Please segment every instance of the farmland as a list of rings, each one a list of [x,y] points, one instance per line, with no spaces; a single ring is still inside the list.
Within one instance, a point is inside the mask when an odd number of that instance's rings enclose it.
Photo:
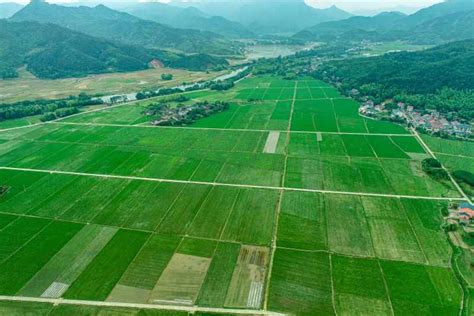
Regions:
[[[159,86],[175,86],[179,85],[183,82],[191,82],[208,79],[219,76],[220,73],[191,72],[189,71],[164,68],[160,69],[153,69],[124,73],[118,73],[94,75],[88,76],[81,78],[71,78],[55,80],[42,79],[38,79],[24,69],[19,70],[19,78],[8,80],[3,80],[0,89],[0,102],[15,102],[27,99],[48,99],[63,98],[85,92],[92,95],[98,93],[107,95],[112,94],[118,94],[150,89],[155,89]],[[164,73],[173,73],[174,79],[170,81],[162,81],[160,75]]]
[[[322,82],[308,78],[293,81],[267,76],[247,78],[226,92],[201,91],[186,94],[192,100],[227,100],[231,105],[229,110],[200,120],[190,126],[172,127],[152,127],[143,114],[144,107],[157,99],[122,105],[30,127],[0,131],[0,185],[7,185],[9,190],[0,200],[0,295],[11,297],[0,302],[0,313],[18,314],[33,310],[60,315],[70,313],[97,314],[109,312],[120,314],[185,315],[189,312],[239,313],[243,311],[261,313],[275,312],[302,315],[327,315],[340,314],[385,315],[428,314],[458,315],[463,293],[451,265],[452,249],[442,228],[444,212],[450,200],[462,200],[455,185],[436,182],[422,171],[421,161],[430,156],[414,136],[400,126],[361,118],[357,112],[357,103],[338,94],[337,90]],[[12,299],[32,300],[20,304]]]

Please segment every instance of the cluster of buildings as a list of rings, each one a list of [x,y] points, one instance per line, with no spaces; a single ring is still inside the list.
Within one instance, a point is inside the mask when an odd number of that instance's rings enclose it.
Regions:
[[[166,107],[160,114],[158,119],[152,121],[151,124],[156,126],[163,125],[174,125],[179,122],[181,122],[185,120],[192,108],[191,106],[181,106],[183,107],[171,108]]]
[[[159,117],[150,123],[156,126],[166,126],[181,125],[190,124],[201,118],[209,116],[213,114],[227,109],[228,105],[227,103],[219,103],[221,102],[213,103],[202,102],[187,106],[183,106],[173,107],[163,106],[159,112],[147,113],[145,114],[149,115],[153,115]]]
[[[439,113],[435,111],[425,114],[420,113],[416,111],[413,106],[405,104],[401,102],[397,104],[395,108],[391,107],[390,109],[387,108],[385,103],[375,105],[373,101],[368,100],[359,107],[359,113],[366,116],[375,117],[384,116],[396,121],[403,121],[408,125],[425,131],[429,133],[442,133],[462,138],[470,138],[472,131],[471,125],[457,121],[449,121]]]
[[[461,224],[465,226],[468,226],[474,223],[474,205],[470,203],[465,202],[460,204],[459,204],[458,208],[450,213],[450,218],[456,220]]]

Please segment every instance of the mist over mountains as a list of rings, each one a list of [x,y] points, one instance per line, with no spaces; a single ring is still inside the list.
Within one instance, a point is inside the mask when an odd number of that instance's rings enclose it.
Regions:
[[[304,40],[322,41],[333,40],[349,40],[353,41],[362,40],[384,41],[397,40],[406,40],[416,43],[435,44],[447,41],[468,39],[474,37],[474,25],[473,20],[474,0],[450,0],[421,10],[411,15],[407,15],[397,12],[389,12],[381,13],[373,17],[353,17],[343,20],[316,24],[298,33],[293,37]]]

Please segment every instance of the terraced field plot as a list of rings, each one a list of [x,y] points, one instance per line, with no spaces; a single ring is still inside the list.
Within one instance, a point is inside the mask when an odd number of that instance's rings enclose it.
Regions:
[[[38,126],[0,132],[0,180],[11,188],[0,200],[0,295],[41,297],[46,303],[33,303],[23,307],[59,313],[101,313],[101,306],[75,307],[76,300],[114,303],[143,304],[143,308],[164,304],[179,308],[185,314],[195,306],[210,308],[213,312],[270,311],[303,315],[328,314],[405,315],[413,309],[419,315],[442,311],[447,315],[456,314],[461,302],[461,289],[450,265],[451,248],[441,228],[448,199],[460,196],[453,186],[440,184],[422,173],[421,160],[429,156],[415,138],[398,126],[366,120],[353,111],[354,103],[337,95],[334,89],[321,82],[309,80],[288,81],[269,77],[253,77],[240,82],[236,88],[224,93],[195,92],[195,99],[222,96],[232,101],[231,110],[198,121],[194,126],[171,128],[145,126],[140,118],[143,104],[125,105]],[[336,130],[300,129],[297,117],[322,117],[311,109],[320,107],[321,102],[331,102]],[[280,91],[276,99],[249,101],[240,94],[261,93]],[[12,311],[18,307],[9,302],[0,304],[0,310]],[[117,308],[117,314],[145,312]],[[290,99],[279,98],[286,89]],[[60,303],[55,308],[47,303]]]

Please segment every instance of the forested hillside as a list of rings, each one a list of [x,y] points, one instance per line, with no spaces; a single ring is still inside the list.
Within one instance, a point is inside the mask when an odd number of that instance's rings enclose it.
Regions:
[[[294,35],[296,39],[308,40],[331,41],[329,40],[356,41],[367,40],[378,41],[404,40],[421,44],[438,44],[449,41],[469,39],[474,37],[474,25],[473,21],[474,9],[474,0],[449,0],[448,1],[429,7],[409,16],[395,12],[382,13],[373,17],[354,17],[344,20],[317,24]]]
[[[16,69],[27,64],[27,69],[36,76],[40,78],[55,78],[74,77],[107,72],[120,72],[147,69],[150,61],[157,58],[166,66],[196,70],[206,69],[228,64],[225,59],[206,55],[187,56],[163,51],[113,43],[51,24],[42,24],[35,22],[9,22],[5,20],[0,20],[0,78],[12,78],[17,76]]]
[[[415,95],[438,95],[428,102],[440,107],[446,106],[450,109],[441,109],[439,110],[460,111],[465,118],[474,118],[474,93],[461,91],[474,90],[474,82],[471,77],[474,72],[474,39],[450,43],[420,52],[404,52],[387,54],[382,56],[367,58],[358,58],[330,61],[322,64],[317,71],[317,75],[341,84],[343,91],[355,88],[360,90],[362,94],[370,95],[380,100],[402,94]],[[441,95],[443,100],[438,99]]]
[[[135,45],[158,49],[168,48],[190,53],[238,54],[237,47],[217,34],[192,30],[175,29],[152,21],[147,21],[122,12],[115,11],[103,5],[99,5],[95,7],[68,7],[46,3],[38,1],[34,1],[12,16],[11,21],[35,21],[43,23],[53,23],[77,31],[108,40],[130,45]]]

